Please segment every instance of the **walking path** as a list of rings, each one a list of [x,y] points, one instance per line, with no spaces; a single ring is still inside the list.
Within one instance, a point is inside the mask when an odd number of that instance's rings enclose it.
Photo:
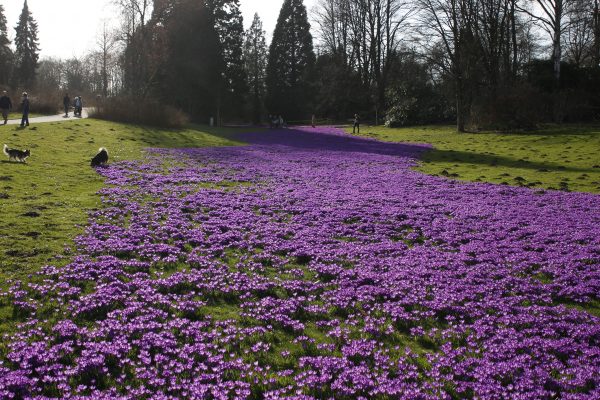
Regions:
[[[88,110],[84,109],[82,113],[82,117],[74,117],[73,113],[69,113],[69,117],[65,117],[63,113],[57,115],[51,116],[46,116],[30,118],[29,119],[30,124],[45,123],[55,122],[59,122],[71,120],[76,120],[88,118]],[[12,119],[7,122],[8,125],[18,125],[21,123],[21,119]]]

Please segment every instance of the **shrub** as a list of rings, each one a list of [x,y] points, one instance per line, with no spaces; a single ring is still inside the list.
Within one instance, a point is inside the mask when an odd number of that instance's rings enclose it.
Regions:
[[[180,110],[173,107],[160,104],[156,101],[145,99],[137,99],[129,97],[116,97],[99,100],[96,108],[90,112],[90,116],[95,118],[117,122],[130,123],[165,128],[183,128],[189,121],[188,116]]]
[[[47,115],[53,115],[58,113],[61,107],[62,97],[58,96],[54,96],[46,93],[36,94],[34,93],[29,96],[30,102],[30,112],[33,113]]]
[[[33,113],[45,115],[54,115],[58,113],[60,109],[62,101],[62,97],[59,95],[55,95],[47,93],[29,92],[30,108],[30,112]],[[13,103],[13,111],[21,111],[21,106],[22,96],[23,90],[12,90],[8,88],[0,87],[0,92],[4,90],[8,91]]]
[[[403,84],[391,88],[387,90],[388,106],[385,122],[386,127],[394,127],[436,123],[449,121],[452,117],[450,107],[447,103],[445,98],[431,86],[426,84]]]
[[[548,95],[539,91],[527,83],[522,83],[509,87],[498,88],[494,93],[487,93],[478,97],[471,107],[468,129],[472,131],[487,130],[510,131],[535,129],[539,123],[543,122],[546,115],[552,114],[548,106],[551,102]]]

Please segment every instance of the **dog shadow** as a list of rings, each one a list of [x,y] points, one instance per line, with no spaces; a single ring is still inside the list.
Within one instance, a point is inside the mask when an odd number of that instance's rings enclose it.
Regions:
[[[26,162],[21,162],[5,160],[1,160],[0,163],[5,164],[12,164],[23,165],[29,167],[29,164]]]

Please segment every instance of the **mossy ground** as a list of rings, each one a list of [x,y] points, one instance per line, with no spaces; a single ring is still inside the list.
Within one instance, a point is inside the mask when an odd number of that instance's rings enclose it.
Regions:
[[[396,142],[429,143],[435,148],[425,154],[418,169],[424,173],[468,181],[493,183],[544,189],[554,189],[596,193],[600,193],[600,126],[548,126],[536,131],[524,133],[457,133],[453,126],[434,126],[399,128],[362,127],[361,135],[385,141]],[[351,128],[346,131],[352,132]]]

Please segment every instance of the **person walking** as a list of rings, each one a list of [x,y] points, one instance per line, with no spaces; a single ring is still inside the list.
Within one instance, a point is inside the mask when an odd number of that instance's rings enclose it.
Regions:
[[[10,98],[8,95],[7,91],[3,91],[2,97],[0,97],[0,108],[4,122],[4,125],[6,125],[8,120],[8,115],[12,108],[12,103]]]
[[[312,128],[315,128],[316,126],[316,118],[314,114],[312,114],[311,122]]]
[[[354,115],[353,126],[353,134],[357,134],[356,133],[360,134],[360,118],[358,114],[356,114]]]
[[[74,115],[77,116],[81,117],[80,111],[81,107],[81,98],[80,96],[76,96],[74,100]]]
[[[29,121],[30,103],[27,92],[23,92],[22,108],[23,114],[20,127],[29,126]]]
[[[68,94],[69,93],[66,93],[63,99],[63,103],[65,112],[65,117],[69,117],[69,111],[71,103],[71,100]]]

